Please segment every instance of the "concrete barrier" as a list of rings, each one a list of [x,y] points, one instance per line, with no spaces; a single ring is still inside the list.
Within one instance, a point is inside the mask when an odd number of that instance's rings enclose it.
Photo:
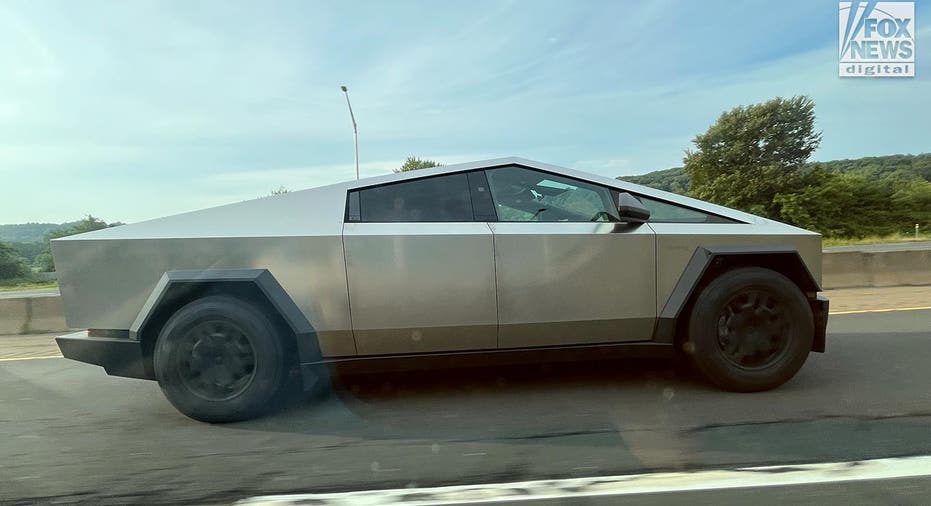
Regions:
[[[826,251],[822,258],[823,287],[827,289],[862,287],[876,287],[922,285],[931,285],[931,249],[918,250],[880,251]]]
[[[863,250],[825,251],[823,255],[822,284],[825,289],[868,287],[931,285],[931,249],[918,249],[914,250],[896,249],[875,251]],[[56,295],[30,297],[0,298],[0,335],[36,332],[54,332],[68,330],[64,319],[61,298]]]
[[[67,330],[60,296],[45,296],[41,297],[0,298],[0,335],[41,332],[53,332]]]

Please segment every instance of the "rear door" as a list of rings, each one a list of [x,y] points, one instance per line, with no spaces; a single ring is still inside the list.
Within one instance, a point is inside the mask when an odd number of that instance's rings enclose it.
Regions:
[[[656,315],[655,296],[655,243],[653,231],[646,225],[618,224],[614,193],[610,189],[595,184],[517,166],[488,169],[486,173],[499,222],[493,223],[499,329],[499,348],[517,348],[562,345],[651,340]]]
[[[459,173],[399,182],[350,192],[343,237],[348,275],[351,318],[358,355],[373,355],[464,350],[494,349],[497,345],[493,236],[487,223],[475,219],[491,202],[472,204],[469,174]]]

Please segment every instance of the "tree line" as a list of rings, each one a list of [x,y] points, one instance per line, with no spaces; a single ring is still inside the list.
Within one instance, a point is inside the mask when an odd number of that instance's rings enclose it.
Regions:
[[[693,139],[694,149],[687,151],[681,167],[620,179],[698,198],[816,231],[829,238],[851,238],[913,232],[916,223],[924,230],[931,228],[931,153],[918,155],[896,155],[824,162],[807,162],[821,143],[821,133],[814,130],[814,103],[807,95],[788,98],[778,98],[762,103],[738,107],[723,113],[710,128]]]
[[[52,239],[88,232],[123,224],[119,222],[108,223],[91,215],[87,215],[82,220],[64,224],[56,228],[51,224],[25,224],[37,226],[26,229],[15,229],[15,232],[22,234],[35,233],[36,229],[46,229],[42,240],[0,242],[0,281],[7,281],[17,279],[27,280],[34,272],[53,272],[55,268],[49,244]]]

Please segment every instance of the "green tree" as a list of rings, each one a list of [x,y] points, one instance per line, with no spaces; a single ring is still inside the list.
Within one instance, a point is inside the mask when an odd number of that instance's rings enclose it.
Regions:
[[[781,208],[781,219],[792,224],[817,231],[828,237],[859,237],[911,232],[916,222],[924,228],[931,220],[931,183],[920,178],[900,179],[891,176],[877,180],[861,173],[840,173],[816,168],[805,177],[809,182],[803,190],[793,193],[779,194],[776,199]]]
[[[616,178],[618,179],[671,192],[683,194],[687,193],[689,188],[689,177],[681,167],[667,169],[651,172],[647,174],[630,176],[623,176]]]
[[[779,97],[763,103],[738,107],[723,113],[707,131],[694,139],[695,151],[688,150],[683,162],[691,184],[690,193],[697,198],[777,219],[781,217],[779,194],[796,192],[806,185],[800,169],[820,143],[822,134],[814,130],[814,103],[808,96],[797,96],[787,99]]]
[[[50,241],[57,238],[89,232],[115,226],[119,226],[123,223],[116,222],[109,225],[104,221],[91,215],[86,215],[83,219],[65,230],[55,230],[46,234],[46,246],[45,251],[36,257],[36,266],[43,272],[50,272],[55,270],[51,254]]]
[[[28,273],[28,269],[25,263],[13,247],[6,243],[0,242],[0,280],[5,280],[23,277]]]
[[[44,251],[45,244],[41,241],[34,241],[32,242],[9,242],[9,245],[14,248],[19,256],[23,258],[27,265],[32,263],[38,255]]]
[[[392,170],[396,173],[404,172],[421,169],[441,166],[442,164],[432,160],[426,159],[422,159],[415,157],[411,157],[409,156],[399,168]]]
[[[104,221],[91,215],[86,215],[83,219],[66,229],[52,231],[46,234],[46,241],[57,238],[108,228],[109,225]],[[117,226],[116,222],[113,226]]]
[[[51,272],[55,271],[55,267],[52,256],[50,252],[46,251],[41,253],[37,255],[33,263],[33,267],[39,272]]]
[[[891,155],[875,157],[867,157],[853,160],[847,159],[822,162],[810,162],[803,165],[802,169],[803,173],[819,168],[840,173],[853,173],[865,175],[869,178],[874,179],[893,175],[898,178],[919,178],[931,182],[931,153],[916,155]],[[690,184],[689,178],[684,169],[680,167],[650,172],[645,174],[632,176],[620,176],[619,179],[677,193],[686,193]]]
[[[275,189],[270,192],[270,196],[282,195],[285,194],[290,193],[290,190],[283,186],[283,185],[281,185],[277,188],[279,189]]]

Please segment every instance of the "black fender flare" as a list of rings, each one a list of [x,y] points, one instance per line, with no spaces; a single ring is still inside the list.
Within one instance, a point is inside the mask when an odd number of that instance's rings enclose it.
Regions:
[[[160,327],[182,302],[190,301],[209,289],[222,289],[236,286],[249,288],[264,297],[268,309],[273,310],[295,335],[299,364],[303,365],[319,361],[321,356],[317,334],[312,325],[273,275],[266,269],[205,269],[203,270],[176,270],[165,272],[151,292],[134,321],[129,330],[129,338],[143,343],[148,339],[154,346],[154,340],[151,335],[150,327]],[[154,378],[151,361],[147,359],[145,366],[150,376]]]
[[[758,266],[770,268],[787,276],[805,293],[812,308],[815,321],[815,331],[813,351],[823,352],[825,347],[827,314],[827,299],[816,294],[823,290],[793,246],[773,246],[697,247],[659,314],[654,334],[654,341],[662,343],[674,343],[679,325],[679,319],[708,274],[712,274],[716,270],[745,266]]]

